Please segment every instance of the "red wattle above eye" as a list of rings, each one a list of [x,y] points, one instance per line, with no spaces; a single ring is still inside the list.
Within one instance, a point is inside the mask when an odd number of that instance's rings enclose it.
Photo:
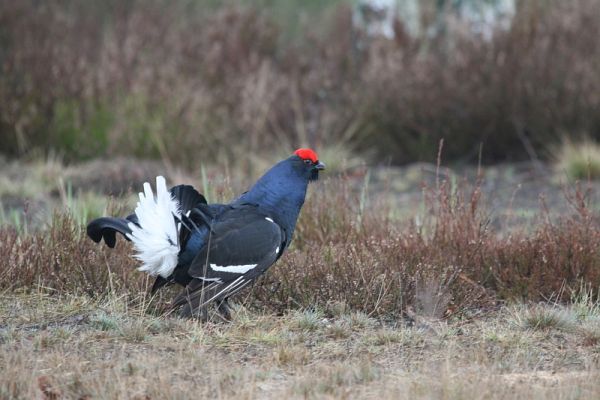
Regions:
[[[300,148],[295,151],[294,154],[298,156],[302,159],[305,160],[309,160],[314,163],[318,162],[318,157],[316,153],[312,149],[306,148]]]

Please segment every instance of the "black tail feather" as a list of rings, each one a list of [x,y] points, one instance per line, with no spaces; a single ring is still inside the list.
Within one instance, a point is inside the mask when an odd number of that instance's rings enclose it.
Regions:
[[[181,213],[181,218],[175,218],[177,222],[182,224],[185,229],[180,229],[179,242],[181,248],[185,248],[186,243],[190,236],[191,230],[194,226],[193,222],[188,218],[186,214],[197,207],[207,203],[205,197],[189,185],[179,185],[170,189],[172,196],[178,201]]]
[[[96,219],[90,222],[87,227],[87,235],[98,244],[103,238],[107,246],[113,248],[116,243],[116,232],[122,234],[125,239],[130,240],[127,236],[131,231],[128,226],[129,223],[139,224],[136,214],[132,214],[124,218],[104,217]],[[170,189],[171,194],[178,202],[181,208],[182,213],[186,213],[199,204],[206,204],[206,199],[190,185],[179,185]]]
[[[170,192],[172,195],[178,202],[182,213],[186,213],[190,210],[194,208],[199,204],[206,204],[207,202],[204,196],[197,191],[190,185],[179,185],[170,189]]]
[[[132,232],[128,225],[130,222],[137,222],[129,218],[125,219],[121,218],[103,217],[94,220],[89,223],[87,227],[87,235],[98,244],[103,238],[106,244],[106,245],[112,248],[115,246],[116,240],[116,234],[117,232],[123,235],[126,240],[131,240],[126,236]]]

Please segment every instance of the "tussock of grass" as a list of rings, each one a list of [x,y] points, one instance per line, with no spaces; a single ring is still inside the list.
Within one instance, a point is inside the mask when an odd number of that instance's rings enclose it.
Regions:
[[[105,331],[115,331],[119,329],[119,321],[114,317],[103,314],[95,316],[90,321],[93,326],[100,330]]]
[[[594,290],[588,285],[581,285],[578,291],[573,293],[570,300],[572,310],[576,313],[577,317],[584,320],[589,319],[600,319],[600,293]]]
[[[376,322],[375,320],[371,318],[363,312],[359,311],[355,311],[350,313],[342,319],[348,322],[349,326],[355,329],[361,329],[374,326]]]
[[[289,345],[284,343],[277,346],[273,354],[273,358],[276,364],[282,367],[286,367],[305,364],[310,359],[308,350],[307,350],[306,346],[300,345],[289,346]]]
[[[418,329],[405,327],[392,329],[392,328],[385,327],[375,331],[373,335],[369,337],[367,343],[377,346],[388,346],[396,344],[413,347],[417,347],[422,343],[425,338],[424,332]]]
[[[600,179],[600,144],[596,141],[589,138],[585,138],[579,141],[576,141],[565,138],[559,148],[555,151],[556,169],[561,173],[572,179],[577,179],[581,180],[588,179]]]
[[[600,321],[599,317],[594,319],[584,321],[580,329],[580,334],[582,337],[582,344],[586,346],[598,346],[600,343]]]
[[[348,325],[347,321],[336,321],[327,326],[327,334],[331,337],[337,339],[343,339],[348,338],[352,333],[352,328]]]
[[[550,330],[569,331],[574,329],[576,319],[574,314],[569,310],[554,306],[541,305],[532,307],[519,307],[514,310],[514,322],[524,329],[541,330]]]
[[[314,331],[323,325],[323,313],[318,310],[306,310],[302,311],[299,311],[294,314],[295,325],[298,330],[309,331]]]

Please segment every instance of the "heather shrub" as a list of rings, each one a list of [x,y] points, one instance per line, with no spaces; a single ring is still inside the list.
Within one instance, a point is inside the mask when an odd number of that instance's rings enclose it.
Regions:
[[[136,272],[134,259],[128,256],[132,250],[121,242],[115,249],[102,248],[94,243],[85,236],[85,230],[75,223],[70,216],[56,214],[49,227],[45,230],[29,234],[20,234],[10,226],[3,226],[0,230],[0,253],[4,260],[0,275],[1,285],[4,290],[45,290],[52,294],[68,293],[101,296],[114,291],[121,294],[129,292],[139,293],[147,288],[147,278]]]
[[[531,229],[501,234],[490,227],[479,187],[462,182],[453,184],[441,179],[434,185],[424,187],[424,210],[418,220],[403,221],[392,218],[385,205],[370,203],[344,178],[323,181],[326,190],[315,190],[307,200],[292,246],[283,258],[249,290],[237,297],[237,301],[278,312],[293,308],[328,310],[331,304],[343,304],[345,308],[361,311],[369,315],[398,316],[403,313],[439,318],[463,313],[475,307],[489,307],[501,300],[539,301],[550,298],[568,302],[583,287],[600,288],[600,229],[597,216],[587,205],[589,193],[580,188],[567,195],[573,211],[556,220],[540,211],[542,222]],[[136,271],[129,244],[121,240],[114,250],[96,244],[87,238],[81,226],[68,215],[55,215],[47,229],[18,232],[10,226],[0,227],[0,255],[4,261],[0,274],[0,289],[5,290],[40,290],[55,294],[76,293],[97,297],[111,293],[125,295],[133,301],[148,291],[153,280]],[[159,308],[170,297],[169,291],[160,294]]]

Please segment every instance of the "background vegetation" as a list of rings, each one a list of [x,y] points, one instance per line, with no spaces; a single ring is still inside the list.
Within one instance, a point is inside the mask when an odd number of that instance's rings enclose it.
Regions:
[[[439,138],[446,138],[445,158],[452,161],[477,162],[481,145],[483,162],[547,158],[549,144],[561,142],[563,136],[600,138],[600,33],[598,0],[544,0],[516,1],[515,11],[508,24],[492,24],[481,32],[460,12],[456,2],[423,1],[411,20],[395,19],[391,35],[374,35],[356,21],[356,5],[342,1],[311,2],[283,1],[220,2],[207,0],[145,1],[136,0],[95,2],[71,0],[47,2],[0,2],[0,152],[11,157],[58,151],[67,161],[100,156],[119,155],[167,159],[176,164],[195,168],[201,163],[239,164],[249,153],[261,156],[275,149],[303,143],[322,148],[328,146],[395,163],[434,159]]]

